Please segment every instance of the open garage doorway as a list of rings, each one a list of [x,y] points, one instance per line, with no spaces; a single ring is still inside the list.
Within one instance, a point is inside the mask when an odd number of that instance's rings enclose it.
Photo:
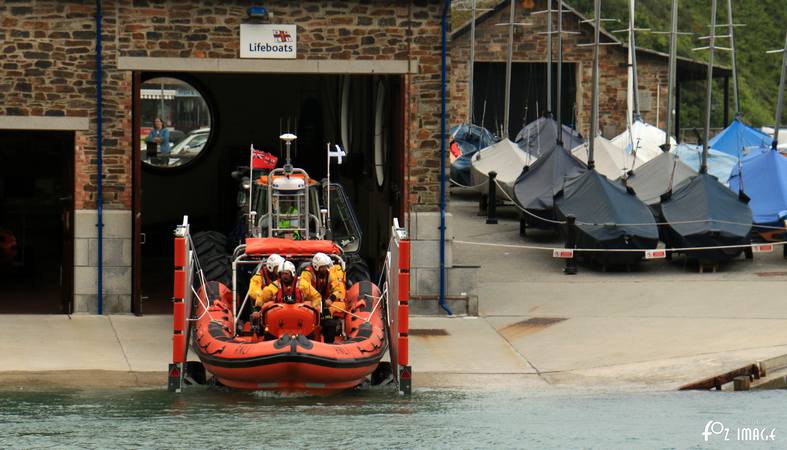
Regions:
[[[312,179],[322,180],[327,174],[327,143],[342,145],[347,154],[342,165],[331,165],[331,180],[342,184],[352,203],[363,233],[360,252],[374,272],[378,270],[385,253],[393,216],[402,218],[404,124],[403,77],[390,75],[159,73],[139,73],[135,116],[140,153],[138,182],[140,222],[139,227],[144,239],[139,239],[141,250],[137,271],[142,313],[171,313],[172,231],[185,215],[189,216],[193,232],[214,230],[230,236],[236,234],[242,211],[239,207],[240,183],[231,176],[234,170],[249,164],[250,146],[280,156],[280,166],[284,160],[279,134],[289,131],[299,136],[293,152],[293,164],[307,171]],[[173,143],[166,158],[158,148],[155,161],[141,148],[154,119],[159,115],[170,128],[184,130],[184,140],[195,133],[204,135],[199,148],[183,162]],[[189,95],[199,94],[208,109],[201,121],[186,126],[173,113],[184,100],[177,85],[178,81],[189,85]]]
[[[547,63],[531,63],[517,62],[512,64],[509,135],[512,140],[525,125],[535,120],[545,112],[547,97],[546,75]],[[496,133],[501,133],[504,119],[506,64],[501,62],[476,62],[474,74],[474,116],[475,122]],[[576,63],[563,63],[562,79],[561,106],[562,123],[569,126],[576,126]],[[553,63],[552,74],[552,97],[556,102],[557,78],[557,63]]]
[[[0,313],[37,314],[70,313],[72,304],[73,264],[73,178],[74,132],[52,131],[0,131]]]

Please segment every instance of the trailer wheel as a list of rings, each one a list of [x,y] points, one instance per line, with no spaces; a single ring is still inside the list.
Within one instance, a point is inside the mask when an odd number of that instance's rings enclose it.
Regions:
[[[358,282],[371,280],[369,268],[365,261],[362,258],[358,257],[349,260],[346,265],[347,269],[346,274],[348,285],[351,286]]]
[[[226,252],[227,238],[224,234],[214,231],[196,232],[192,238],[194,245],[194,249],[205,277],[205,281],[217,281],[228,286],[231,282],[230,257]]]

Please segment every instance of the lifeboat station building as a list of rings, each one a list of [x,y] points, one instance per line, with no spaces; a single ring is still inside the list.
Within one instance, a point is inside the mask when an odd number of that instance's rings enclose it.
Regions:
[[[288,131],[298,135],[293,162],[318,180],[327,175],[326,144],[340,144],[347,154],[342,166],[333,165],[330,178],[341,183],[351,200],[364,236],[360,251],[375,273],[382,265],[394,217],[409,231],[411,241],[411,294],[435,313],[440,275],[440,192],[442,31],[452,10],[441,0],[386,1],[382,0],[293,1],[119,0],[88,1],[20,0],[0,5],[0,313],[167,313],[171,311],[173,229],[188,214],[193,232],[211,229],[231,234],[240,219],[239,182],[230,175],[241,166],[248,166],[251,145],[281,156],[280,133]],[[477,17],[476,62],[476,114],[492,130],[500,122],[507,37],[508,1]],[[528,17],[523,9],[516,20],[535,22],[531,27],[516,27],[511,131],[537,113],[545,61],[544,15]],[[587,134],[591,51],[575,44],[590,41],[592,29],[573,12],[564,16],[564,28],[582,34],[565,36],[565,82],[566,122],[574,121]],[[626,54],[624,46],[605,46],[602,67],[602,127],[613,136],[625,120]],[[467,105],[468,25],[448,33],[448,126],[465,121]],[[667,55],[641,49],[639,56],[641,106],[647,122],[664,124]],[[477,268],[455,266],[452,256],[452,220],[446,215],[445,292],[455,312],[472,311]],[[159,119],[168,132],[169,154],[147,140]],[[703,78],[703,66],[680,60],[680,79]],[[545,2],[538,0],[534,9],[545,9]]]
[[[239,219],[239,183],[230,174],[240,166],[249,165],[250,146],[280,155],[280,134],[288,131],[298,135],[293,162],[317,180],[327,176],[326,144],[340,144],[348,154],[340,167],[334,163],[330,178],[341,183],[350,197],[363,232],[362,254],[377,273],[387,248],[393,218],[411,230],[413,286],[434,291],[438,274],[441,83],[441,25],[445,4],[435,0],[387,1],[305,1],[107,0],[99,1],[24,0],[0,3],[0,241],[0,313],[171,313],[173,229],[188,214],[193,232],[210,229],[230,233]],[[146,141],[158,118],[168,130],[170,157],[162,157],[163,149]],[[445,265],[452,270],[450,248]]]
[[[509,129],[508,135],[513,139],[522,127],[545,112],[547,60],[547,0],[538,0],[531,2],[516,2],[512,56],[511,99]],[[472,113],[474,122],[502,135],[506,68],[511,0],[503,0],[488,8],[478,10],[475,34],[475,63]],[[564,124],[575,126],[583,136],[588,136],[592,93],[592,48],[594,26],[568,2],[563,2],[562,26],[563,30],[562,119]],[[602,29],[600,33],[599,78],[599,124],[603,137],[612,138],[624,131],[626,124],[628,85],[628,61],[627,32],[612,33]],[[640,110],[643,121],[664,128],[666,123],[668,75],[668,54],[638,47],[636,52]],[[468,121],[469,111],[470,14],[468,20],[458,25],[452,32],[450,44],[451,67],[450,100],[452,123]],[[703,86],[707,75],[707,64],[680,57],[677,61],[676,119],[674,136],[680,128],[681,91]],[[723,92],[723,123],[713,124],[722,128],[727,125],[735,112],[730,107],[729,97],[731,72],[728,68],[716,66],[713,75]],[[558,49],[558,35],[553,34],[553,60],[552,83],[553,103],[556,99]],[[552,31],[556,33],[558,29],[557,1],[552,1]],[[608,25],[609,29],[626,28],[628,24],[615,22]],[[467,9],[470,2],[462,2],[462,9]]]

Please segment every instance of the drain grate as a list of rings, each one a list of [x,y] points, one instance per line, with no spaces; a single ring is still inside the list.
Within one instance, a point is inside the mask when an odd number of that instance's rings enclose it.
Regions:
[[[444,329],[410,329],[408,332],[409,336],[423,336],[427,337],[438,336],[447,336],[450,334]]]
[[[534,317],[529,319],[509,325],[500,330],[501,334],[507,337],[523,337],[535,333],[555,324],[566,320],[566,318]]]

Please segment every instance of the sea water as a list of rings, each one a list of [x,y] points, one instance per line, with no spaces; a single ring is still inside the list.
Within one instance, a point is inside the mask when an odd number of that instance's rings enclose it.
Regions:
[[[139,389],[76,391],[0,391],[0,448],[328,448],[345,449],[368,448],[599,448],[787,448],[787,391],[729,392],[584,393],[576,390],[533,391],[497,389],[416,389],[409,398],[390,391],[355,391],[329,397],[318,397],[220,391],[203,387],[190,387],[177,395],[161,389]],[[763,430],[755,440],[752,429]]]

